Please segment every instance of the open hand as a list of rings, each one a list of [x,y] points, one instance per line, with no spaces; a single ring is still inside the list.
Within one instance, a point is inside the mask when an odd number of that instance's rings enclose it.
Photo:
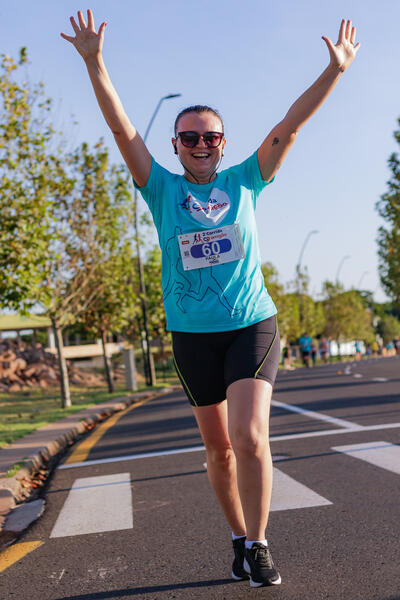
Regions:
[[[64,39],[72,43],[85,61],[86,59],[97,56],[101,54],[103,44],[104,34],[106,24],[104,21],[100,26],[98,32],[95,31],[93,14],[90,8],[87,12],[87,26],[82,11],[78,11],[78,15],[79,27],[73,17],[70,17],[70,21],[75,33],[75,38],[62,33],[60,34]]]
[[[344,18],[341,23],[337,44],[335,46],[330,39],[322,35],[322,39],[326,42],[330,56],[330,61],[332,65],[338,68],[342,71],[345,71],[353,61],[360,46],[360,43],[355,44],[356,28],[352,26],[351,20],[346,21]]]

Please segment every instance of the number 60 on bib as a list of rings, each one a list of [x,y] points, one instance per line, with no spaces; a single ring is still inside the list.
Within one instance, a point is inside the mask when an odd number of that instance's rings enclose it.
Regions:
[[[185,270],[197,269],[226,263],[239,260],[245,257],[245,253],[239,226],[238,224],[234,224],[210,230],[194,232],[178,235],[178,242],[183,265]]]

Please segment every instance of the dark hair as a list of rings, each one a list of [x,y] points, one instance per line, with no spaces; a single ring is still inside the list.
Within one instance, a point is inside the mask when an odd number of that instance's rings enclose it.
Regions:
[[[216,116],[220,120],[223,130],[223,123],[221,115],[219,114],[217,110],[210,107],[206,105],[194,105],[184,109],[177,115],[174,126],[175,136],[177,135],[177,129],[178,123],[181,117],[186,114],[191,112],[195,112],[199,114],[205,112],[210,112]]]

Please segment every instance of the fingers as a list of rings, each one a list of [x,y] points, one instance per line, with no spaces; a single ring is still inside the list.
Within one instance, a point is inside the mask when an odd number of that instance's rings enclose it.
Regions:
[[[66,40],[72,43],[74,42],[75,38],[74,38],[63,33],[60,33],[61,37],[62,37]]]
[[[345,39],[348,40],[350,39],[351,25],[351,20],[348,20],[346,24],[345,35]]]
[[[95,31],[94,21],[93,14],[90,8],[87,11],[88,29],[92,31]]]
[[[81,29],[86,29],[86,23],[84,19],[82,11],[78,11],[78,16],[79,22]]]
[[[334,45],[332,41],[328,38],[326,36],[322,36],[322,38],[325,42],[328,47],[328,50],[332,51],[334,49]]]
[[[104,22],[100,25],[99,29],[98,34],[101,38],[104,36],[104,31],[107,24],[106,22]]]
[[[342,19],[338,39],[338,44],[347,42],[358,48],[359,44],[355,45],[356,31],[356,27],[352,26],[352,21],[348,20]]]
[[[77,34],[80,30],[74,18],[75,17],[70,17],[70,21],[75,33]]]
[[[352,22],[353,21],[349,20],[342,19],[340,29],[339,31],[338,42],[351,41],[349,42],[354,43],[356,28],[352,26]]]
[[[77,16],[78,14],[79,27],[74,18],[75,17],[70,17],[70,21],[76,35],[83,30],[88,30],[95,33],[95,29],[93,13],[91,9],[87,9],[87,19],[88,23],[87,26],[84,17],[82,11],[78,11]],[[100,34],[100,28],[99,31]],[[103,29],[104,31],[104,26]]]
[[[346,19],[342,19],[339,32],[338,41],[339,42],[343,42],[343,41],[345,38]]]

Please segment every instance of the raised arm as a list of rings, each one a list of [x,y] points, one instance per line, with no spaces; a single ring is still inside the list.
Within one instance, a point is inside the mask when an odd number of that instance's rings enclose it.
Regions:
[[[330,62],[328,66],[312,86],[305,91],[293,104],[282,121],[275,126],[261,145],[257,153],[260,170],[264,180],[270,181],[281,165],[285,157],[296,138],[298,132],[308,119],[312,116],[325,100],[335,86],[342,74],[351,64],[360,45],[355,43],[356,28],[352,26],[351,21],[342,20],[336,45],[327,37],[321,36],[328,48],[330,56]]]
[[[142,139],[126,114],[118,95],[111,81],[105,66],[102,55],[102,48],[106,23],[102,22],[96,34],[92,12],[89,8],[87,12],[87,25],[81,11],[78,12],[79,26],[72,16],[70,20],[75,33],[75,38],[61,33],[63,38],[73,44],[85,62],[92,85],[99,105],[104,117],[114,136],[123,157],[136,183],[141,187],[146,184],[150,174],[152,158]]]

